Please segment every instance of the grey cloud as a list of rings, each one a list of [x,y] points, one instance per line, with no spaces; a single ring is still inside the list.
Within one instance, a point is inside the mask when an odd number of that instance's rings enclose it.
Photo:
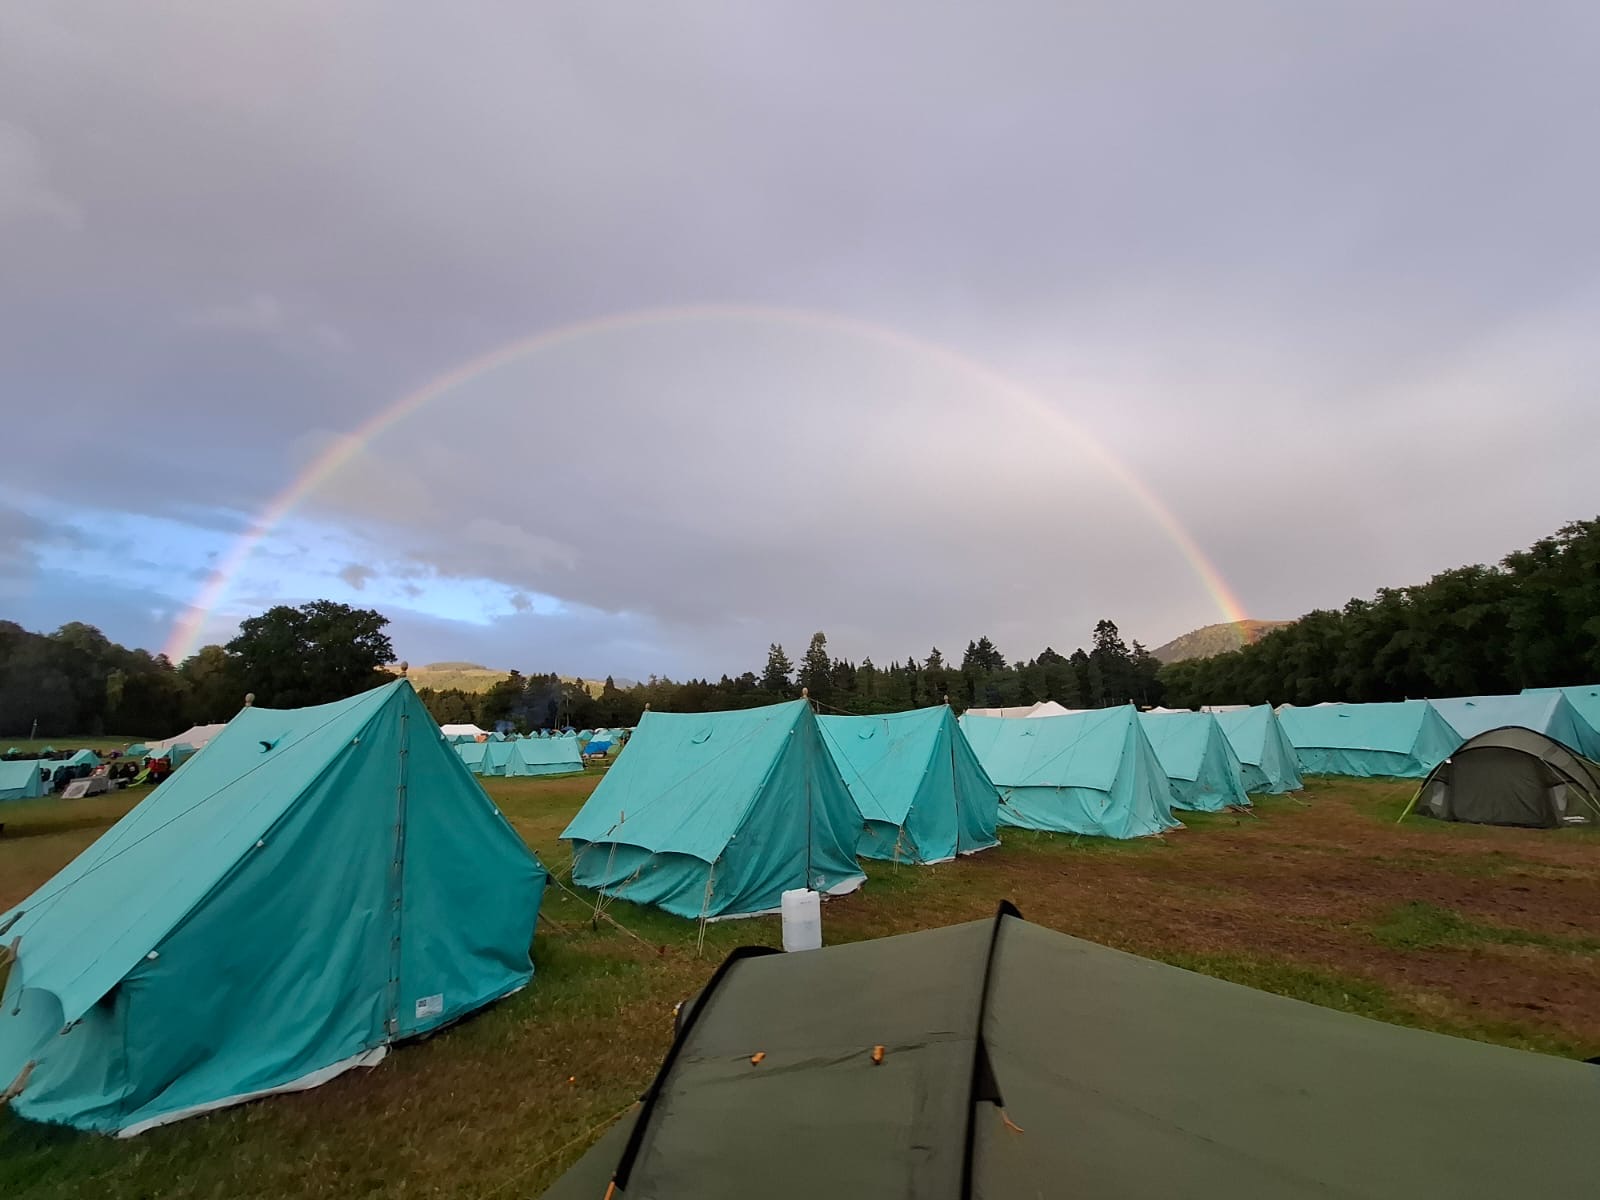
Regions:
[[[363,590],[367,582],[376,577],[376,573],[372,568],[358,563],[351,563],[339,570],[338,577],[358,591]]]
[[[713,301],[824,310],[906,332],[996,365],[1110,447],[1188,529],[1253,611],[1276,617],[1513,548],[1591,506],[1600,268],[1591,210],[1600,167],[1582,153],[1600,84],[1588,61],[1600,24],[1593,6],[1153,4],[1129,8],[690,4],[667,10],[456,5],[450,19],[293,0],[207,21],[197,3],[9,7],[0,23],[0,383],[19,445],[98,435],[120,470],[66,472],[52,453],[13,456],[11,484],[44,496],[242,529],[334,438],[462,362],[528,334],[625,310]],[[1152,643],[1217,614],[1157,519],[1073,433],[945,363],[756,322],[660,326],[569,344],[445,395],[359,456],[304,507],[369,542],[361,557],[421,596],[438,573],[561,598],[625,674],[668,663],[740,668],[774,636],[799,641],[821,623],[845,652],[898,655],[989,631],[1014,655],[1081,640],[1102,614]],[[560,621],[528,611],[492,627],[492,636],[537,647]],[[482,640],[483,630],[418,624],[420,638]]]

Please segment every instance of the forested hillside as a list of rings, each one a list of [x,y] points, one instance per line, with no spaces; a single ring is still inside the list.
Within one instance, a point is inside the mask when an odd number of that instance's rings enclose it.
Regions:
[[[1424,584],[1380,590],[1371,600],[1352,599],[1339,610],[1314,611],[1243,650],[1169,665],[1160,672],[1170,706],[1215,703],[1315,703],[1328,700],[1371,701],[1511,692],[1526,687],[1588,683],[1600,679],[1600,518],[1572,523],[1492,566],[1466,566],[1443,572]]]

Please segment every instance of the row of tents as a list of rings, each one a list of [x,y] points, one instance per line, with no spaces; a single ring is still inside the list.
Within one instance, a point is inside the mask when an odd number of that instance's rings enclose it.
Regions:
[[[584,766],[582,748],[576,738],[543,738],[531,737],[496,741],[467,741],[454,744],[453,749],[461,760],[475,775],[498,777],[527,777],[581,772]]]
[[[931,865],[994,846],[1000,826],[1119,838],[1156,835],[1181,826],[1173,810],[1216,811],[1250,804],[1241,758],[1218,718],[1208,713],[1139,714],[1132,706],[1023,720],[966,713],[958,721],[946,705],[878,716],[816,716],[806,700],[740,711],[691,714],[645,713],[626,754],[613,766],[562,835],[574,843],[574,879],[588,887],[688,917],[723,918],[772,911],[784,890],[806,888],[830,895],[852,890],[864,880],[858,856]],[[1270,709],[1242,714],[1230,723],[1263,790],[1290,790],[1301,785]]]

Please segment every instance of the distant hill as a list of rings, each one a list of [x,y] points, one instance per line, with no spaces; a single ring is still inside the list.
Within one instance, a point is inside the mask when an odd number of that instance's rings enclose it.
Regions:
[[[455,689],[470,693],[484,693],[495,683],[509,676],[509,670],[491,668],[471,662],[442,662],[424,665],[410,665],[407,675],[414,687],[438,690]],[[605,682],[585,679],[581,681],[592,695],[598,696]],[[632,686],[632,680],[616,679],[617,686],[623,688]],[[580,681],[575,677],[563,677],[567,681]],[[391,665],[390,670],[397,672],[397,665]]]
[[[1252,644],[1271,631],[1293,622],[1278,620],[1246,620],[1238,623],[1223,623],[1208,625],[1186,633],[1154,649],[1151,653],[1164,664],[1212,656],[1241,648],[1245,644]]]

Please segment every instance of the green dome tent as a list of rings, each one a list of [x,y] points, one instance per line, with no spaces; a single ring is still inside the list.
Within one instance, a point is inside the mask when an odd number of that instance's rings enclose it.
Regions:
[[[533,974],[528,952],[545,878],[541,865],[448,748],[409,683],[399,680],[344,701],[295,711],[246,708],[196,757],[17,908],[0,917],[6,940],[21,939],[0,1007],[0,1077],[21,1084],[12,1106],[22,1117],[126,1135],[257,1096],[314,1086],[345,1070],[379,1061],[394,1041],[430,1031],[525,985]]]
[[[1543,733],[1520,726],[1485,731],[1469,739],[1427,776],[1407,811],[1444,820],[1509,826],[1550,827],[1600,824],[1600,767]]]
[[[1199,811],[1219,811],[1231,807],[1250,806],[1250,801],[1243,782],[1239,761],[1215,717],[1209,713],[1180,710],[1142,713],[1139,721],[1171,783],[1172,806],[1176,809]]]
[[[1196,974],[1030,925],[1007,904],[996,919],[804,952],[735,951],[686,1010],[674,1041],[643,1099],[549,1190],[544,1200],[747,1200],[815,1200],[819,1197],[1048,1197],[1327,1200],[1332,1197],[1396,1200],[1582,1196],[1594,1187],[1600,1078],[1594,1065],[1381,1023]]]
[[[964,715],[959,723],[981,764],[1000,792],[999,825],[1124,839],[1157,834],[1181,826],[1171,812],[1170,784],[1131,704],[1115,708],[1058,716],[1018,719]]]
[[[514,743],[514,752],[506,764],[505,771],[506,776],[522,777],[574,773],[583,771],[583,764],[576,745],[569,740],[530,738]]]
[[[1277,712],[1282,729],[1294,747],[1302,773],[1374,777],[1422,778],[1463,741],[1428,700],[1380,703],[1324,704],[1306,707],[1285,706]]]
[[[1295,749],[1283,731],[1275,713],[1269,704],[1212,711],[1240,763],[1242,779],[1248,793],[1279,794],[1301,790],[1304,785],[1299,773]]]
[[[1517,727],[1536,731],[1589,758],[1600,757],[1600,734],[1584,718],[1561,691],[1437,699],[1431,702],[1461,738],[1468,739],[1493,729]]]
[[[747,710],[691,714],[646,713],[625,755],[619,757],[562,835],[574,843],[573,879],[581,885],[690,918],[752,915],[777,910],[783,890],[807,888],[833,895],[853,890],[865,880],[854,855],[862,819],[825,746],[808,701],[797,701]]]
[[[820,716],[817,720],[825,741],[865,823],[857,845],[857,854],[867,857],[925,863],[941,862],[998,845],[996,827],[999,794],[986,775],[947,705],[877,716]]]

